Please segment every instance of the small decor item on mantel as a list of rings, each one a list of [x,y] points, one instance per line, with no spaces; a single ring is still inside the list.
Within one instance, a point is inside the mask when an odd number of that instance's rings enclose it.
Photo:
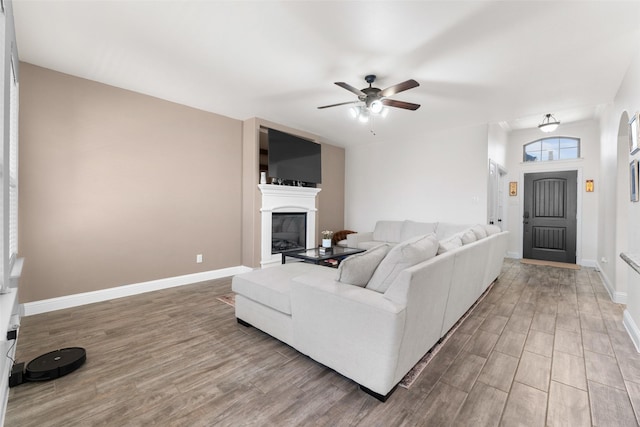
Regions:
[[[333,231],[326,230],[321,232],[322,236],[322,247],[328,248],[332,247],[332,241]]]

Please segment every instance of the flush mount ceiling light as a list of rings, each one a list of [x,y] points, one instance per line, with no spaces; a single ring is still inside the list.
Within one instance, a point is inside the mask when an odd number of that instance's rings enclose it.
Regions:
[[[544,116],[542,123],[539,124],[538,127],[540,130],[546,133],[552,132],[557,129],[560,123],[552,114],[549,113]]]

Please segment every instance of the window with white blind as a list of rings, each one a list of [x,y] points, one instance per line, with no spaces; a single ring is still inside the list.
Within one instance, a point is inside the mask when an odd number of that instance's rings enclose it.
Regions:
[[[12,57],[11,64],[10,95],[10,121],[9,144],[9,223],[9,254],[11,265],[17,256],[18,248],[18,128],[18,110],[19,112],[18,82],[16,68]]]
[[[7,27],[8,22],[5,15],[0,24],[0,33],[4,39],[0,41],[3,50],[2,61],[0,65],[0,76],[3,83],[0,87],[0,108],[2,113],[0,123],[0,135],[2,135],[2,150],[0,150],[0,177],[1,181],[0,206],[0,294],[11,286],[11,274],[18,251],[18,122],[19,101],[18,57],[13,26]],[[4,16],[6,3],[2,1],[2,11]]]
[[[5,293],[9,284],[8,278],[5,278],[5,272],[10,270],[10,260],[7,256],[5,263],[5,246],[3,242],[4,230],[4,219],[7,217],[3,208],[5,198],[4,185],[4,178],[6,169],[4,164],[5,152],[4,147],[7,140],[5,136],[5,129],[8,127],[7,116],[6,112],[10,111],[10,107],[6,101],[8,99],[4,96],[7,85],[4,82],[7,75],[5,66],[6,58],[11,56],[6,54],[7,47],[6,26],[6,12],[4,6],[4,2],[0,3],[2,7],[2,15],[0,21],[0,80],[2,83],[0,86],[0,116],[3,120],[0,120],[0,134],[2,137],[3,149],[0,149],[0,245],[0,293]]]
[[[22,266],[22,259],[17,259],[18,243],[18,88],[19,65],[11,0],[0,0],[0,138],[2,145],[0,152],[0,355],[0,426],[3,422],[8,398],[8,378],[12,368],[15,355],[16,340],[8,340],[7,331],[14,330],[19,323],[20,311],[17,296],[18,277]]]

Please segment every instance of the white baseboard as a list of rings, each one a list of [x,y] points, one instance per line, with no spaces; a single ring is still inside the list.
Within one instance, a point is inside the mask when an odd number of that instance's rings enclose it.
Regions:
[[[625,309],[623,315],[623,324],[634,344],[636,349],[636,351],[640,352],[640,330],[637,325],[634,321],[630,314],[628,310]]]
[[[623,304],[627,303],[627,292],[616,292],[610,280],[596,260],[596,268],[611,299],[614,303]]]
[[[24,316],[34,315],[67,308],[129,296],[162,289],[192,284],[204,281],[227,277],[246,272],[251,271],[251,268],[244,266],[237,266],[228,268],[161,279],[111,288],[43,300],[22,304],[22,312]]]
[[[592,259],[582,259],[580,263],[580,265],[586,267],[595,268],[599,269],[599,267],[597,261]]]
[[[516,259],[520,259],[522,258],[520,253],[518,252],[512,252],[508,251],[506,254],[506,257],[509,258]]]

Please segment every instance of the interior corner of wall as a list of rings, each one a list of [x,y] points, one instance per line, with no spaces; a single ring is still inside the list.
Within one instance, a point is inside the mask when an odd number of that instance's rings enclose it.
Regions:
[[[605,272],[596,260],[594,267],[599,274],[602,280],[604,286],[613,302],[619,304],[627,304],[627,293],[625,292],[616,291],[610,279]]]

